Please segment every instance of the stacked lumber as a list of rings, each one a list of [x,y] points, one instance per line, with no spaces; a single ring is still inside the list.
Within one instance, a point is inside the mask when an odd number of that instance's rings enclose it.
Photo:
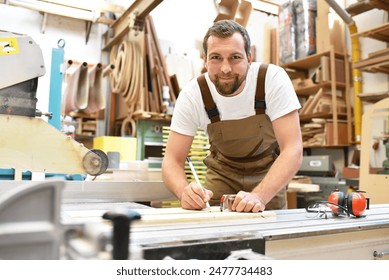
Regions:
[[[301,129],[302,133],[303,143],[304,147],[314,146],[319,145],[325,145],[325,122],[327,122],[323,119],[312,119],[312,122],[302,125]]]
[[[199,128],[196,133],[193,140],[188,156],[189,156],[192,162],[198,176],[200,183],[204,185],[205,183],[205,177],[207,168],[205,164],[204,165],[204,160],[209,153],[209,147],[210,149],[208,137],[204,131]],[[188,181],[192,182],[196,181],[187,162],[185,162],[185,171]],[[170,132],[170,128],[166,126],[163,129],[163,138],[164,146],[163,153],[164,155],[167,140]]]
[[[333,102],[332,97],[330,93],[325,93],[322,88],[315,94],[310,95],[304,103],[302,108],[299,113],[300,117],[314,117],[320,114],[332,114],[333,110]],[[336,107],[337,105],[336,112],[339,114],[347,114],[347,106],[345,101],[343,98],[337,97],[336,102]]]

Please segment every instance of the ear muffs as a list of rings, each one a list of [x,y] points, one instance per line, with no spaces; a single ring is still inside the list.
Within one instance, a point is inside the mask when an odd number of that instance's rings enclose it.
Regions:
[[[358,217],[362,216],[367,208],[368,204],[368,200],[365,197],[361,192],[352,192],[347,195],[346,202],[349,213],[357,217]]]
[[[330,193],[327,201],[314,201],[307,204],[305,208],[308,213],[316,213],[327,218],[327,212],[323,206],[327,207],[330,209],[334,216],[345,215],[349,216],[352,215],[356,217],[363,217],[366,209],[369,209],[369,203],[370,199],[365,197],[362,193],[365,193],[362,191],[351,192],[347,196],[343,195],[345,194],[337,189]]]
[[[347,210],[347,213],[353,215],[357,217],[363,216],[366,209],[368,209],[369,204],[369,200],[363,195],[361,191],[352,192],[345,196],[344,193],[338,190],[335,190],[329,195],[328,200],[329,202],[334,203],[329,205],[334,215],[338,215],[341,214]],[[338,207],[332,204],[337,204],[343,207]]]
[[[336,205],[339,205],[343,207],[346,207],[345,202],[345,198],[344,193],[336,189],[337,190],[332,191],[328,198],[328,201],[332,203],[334,203],[329,205],[329,206],[334,215],[338,215],[343,213],[344,211],[345,210],[341,208]]]

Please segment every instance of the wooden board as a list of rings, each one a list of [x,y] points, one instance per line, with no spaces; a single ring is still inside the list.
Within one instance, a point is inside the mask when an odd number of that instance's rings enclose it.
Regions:
[[[220,207],[216,206],[212,206],[210,212],[206,209],[198,211],[190,210],[186,210],[179,208],[172,208],[158,209],[155,211],[149,211],[149,209],[144,209],[138,210],[142,217],[140,221],[139,220],[139,225],[154,224],[188,223],[206,223],[218,221],[227,221],[233,219],[250,219],[267,218],[274,217],[276,213],[269,211],[254,213],[224,212],[220,212]]]
[[[378,92],[374,93],[364,93],[358,94],[358,97],[360,97],[362,101],[368,102],[372,102],[374,103],[383,99],[389,97],[389,92]]]
[[[366,37],[371,38],[385,42],[389,42],[389,23],[385,23],[375,28],[358,33],[352,34],[351,37],[353,38]]]
[[[208,223],[224,221],[228,221],[234,219],[264,219],[273,218],[277,215],[271,211],[267,211],[256,213],[223,212],[220,211],[220,207],[216,206],[211,206],[211,212],[205,209],[203,210],[187,210],[180,208],[162,208],[140,209],[132,209],[141,215],[141,220],[135,222],[132,226],[142,226],[170,224],[191,223]],[[83,222],[88,221],[97,221],[101,220],[101,216],[108,211],[100,210],[93,210],[91,211],[67,211],[66,214],[72,218]]]

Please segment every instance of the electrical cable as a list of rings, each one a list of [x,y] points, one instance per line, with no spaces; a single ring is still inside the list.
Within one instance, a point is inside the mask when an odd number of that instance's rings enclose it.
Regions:
[[[331,205],[328,207],[332,210],[329,212],[331,212],[336,215],[337,215],[341,214],[339,213],[334,212],[332,207],[330,206],[335,206],[340,209],[349,217],[350,217],[350,213],[349,213],[348,209],[343,206],[332,202],[326,201],[314,201],[312,202],[307,204],[305,208],[305,210],[309,213],[318,213],[318,214],[322,213],[322,215],[324,214],[326,219],[327,219],[327,215],[326,215],[328,211],[325,208],[323,211],[323,208],[318,208],[318,206],[326,206]],[[313,209],[317,209],[318,210],[313,210]]]

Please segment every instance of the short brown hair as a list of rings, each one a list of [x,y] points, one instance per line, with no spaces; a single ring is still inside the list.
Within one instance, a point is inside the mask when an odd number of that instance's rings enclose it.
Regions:
[[[207,55],[207,50],[208,48],[207,43],[208,39],[210,36],[214,36],[220,38],[226,38],[232,36],[235,32],[239,32],[242,36],[244,40],[246,56],[250,53],[251,48],[251,44],[249,35],[246,29],[242,26],[236,22],[232,20],[221,20],[216,22],[215,22],[213,26],[209,28],[203,40],[203,50],[206,57]]]

